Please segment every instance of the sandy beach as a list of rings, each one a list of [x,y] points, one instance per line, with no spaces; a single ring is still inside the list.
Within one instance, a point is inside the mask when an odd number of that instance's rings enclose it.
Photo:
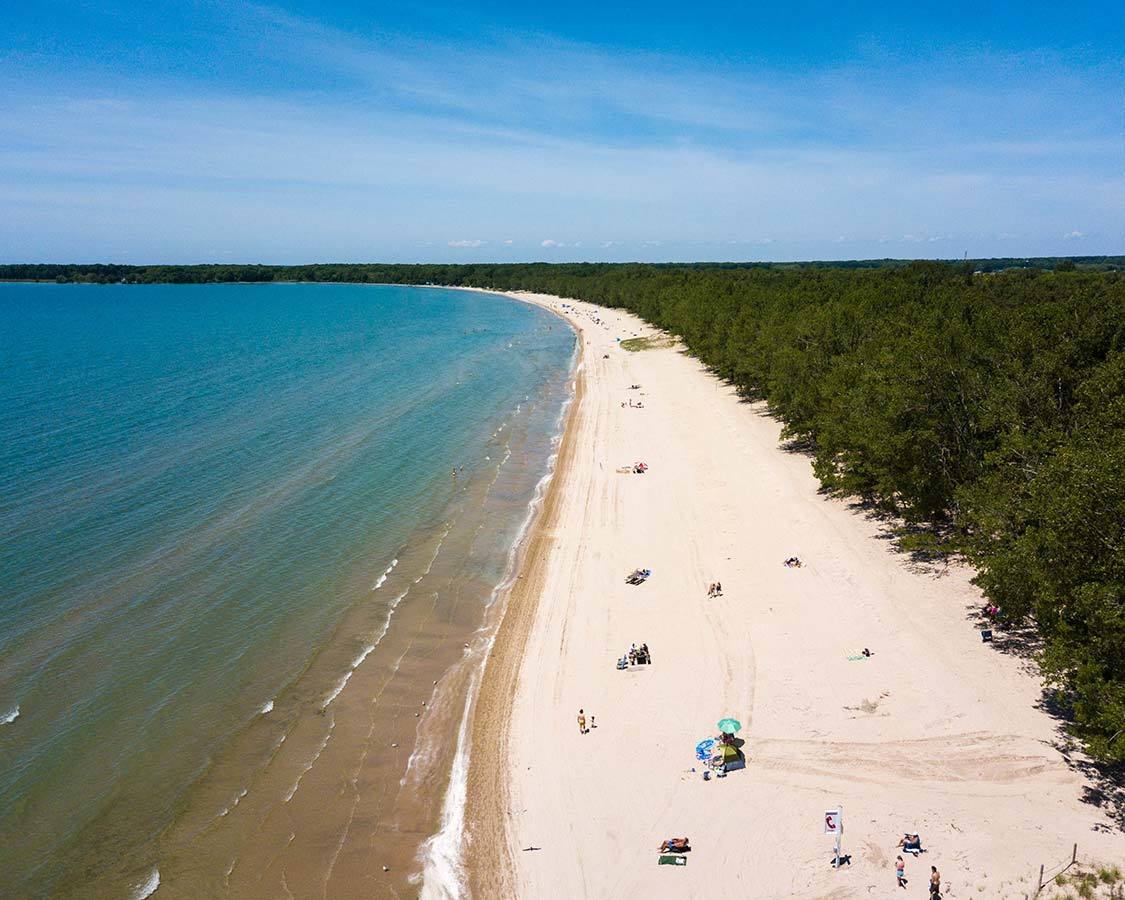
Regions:
[[[551,490],[529,542],[484,678],[473,721],[467,804],[469,882],[475,897],[814,897],[925,896],[931,864],[942,872],[945,897],[1021,897],[1034,891],[1040,864],[1057,871],[1077,842],[1079,860],[1117,862],[1125,859],[1125,838],[1107,807],[1091,802],[1099,786],[1063,756],[1060,726],[1041,706],[1041,684],[1026,659],[983,642],[973,622],[983,602],[964,567],[919,565],[895,549],[885,526],[854,505],[820,495],[807,456],[780,447],[780,425],[758,404],[746,403],[675,345],[629,353],[617,340],[654,331],[628,314],[543,295],[517,295],[568,317],[583,340],[576,397]],[[704,782],[694,749],[726,715],[741,721],[747,768]],[[895,886],[897,839],[915,828],[928,852],[906,859],[907,890]],[[842,808],[847,866],[832,868],[833,840],[822,832],[825,810]],[[658,844],[672,836],[692,839],[686,866],[657,866]],[[635,643],[650,646],[653,664],[618,670],[614,663]],[[644,585],[626,585],[625,575],[639,567],[653,570]],[[575,719],[581,707],[595,726],[582,735]],[[640,461],[651,467],[642,475],[617,471]],[[722,596],[707,596],[712,582],[722,582]],[[800,569],[782,565],[792,555],[803,560]]]

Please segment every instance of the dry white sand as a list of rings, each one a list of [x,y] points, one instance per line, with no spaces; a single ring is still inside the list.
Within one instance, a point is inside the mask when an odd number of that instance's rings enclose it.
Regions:
[[[1025,661],[984,644],[968,616],[983,603],[965,568],[921,571],[891,545],[882,526],[848,504],[819,495],[808,458],[779,448],[779,425],[675,347],[632,353],[615,340],[654,331],[630,315],[567,300],[584,342],[584,389],[571,423],[574,453],[560,466],[558,490],[527,628],[514,696],[481,698],[509,713],[488,727],[506,759],[497,781],[470,783],[470,792],[500,788],[501,821],[475,820],[471,866],[505,894],[531,898],[925,896],[931,864],[942,871],[946,897],[1020,897],[1033,890],[1041,862],[1050,869],[1079,844],[1079,859],[1125,860],[1125,838],[1104,813],[1081,799],[1087,782],[1056,751],[1058,724],[1037,707],[1041,685]],[[705,783],[693,749],[725,715],[742,720],[747,769]],[[845,819],[843,847],[852,864],[837,871],[830,866],[832,840],[821,832],[824,810],[842,805]],[[908,890],[895,887],[896,842],[905,829],[917,827],[928,853],[906,859]],[[685,867],[657,866],[660,840],[687,835],[693,847]],[[617,671],[614,663],[635,642],[650,645],[654,664]],[[637,566],[654,570],[646,585],[625,585],[625,575]],[[582,736],[575,721],[579,707],[596,718],[596,727]],[[652,467],[646,475],[619,474],[616,469],[642,459]],[[559,298],[520,295],[561,311]],[[847,659],[863,646],[875,652],[871,659]],[[781,565],[792,554],[805,561],[799,570]],[[714,580],[723,585],[722,598],[706,597]]]

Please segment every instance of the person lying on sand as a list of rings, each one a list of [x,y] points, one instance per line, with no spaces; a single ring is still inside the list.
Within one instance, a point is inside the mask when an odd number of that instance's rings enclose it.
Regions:
[[[916,832],[906,832],[903,837],[896,846],[907,852],[913,853],[916,855],[924,851],[921,845],[919,834]]]
[[[685,837],[683,838],[677,838],[667,839],[663,841],[659,848],[659,852],[685,852],[690,850],[689,838]]]

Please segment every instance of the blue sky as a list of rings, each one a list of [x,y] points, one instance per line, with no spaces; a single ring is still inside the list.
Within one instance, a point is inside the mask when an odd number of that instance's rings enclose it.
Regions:
[[[1119,4],[814,4],[376,3],[98,2],[33,2],[0,11],[0,261],[219,262],[820,259],[1125,253],[1125,12]]]

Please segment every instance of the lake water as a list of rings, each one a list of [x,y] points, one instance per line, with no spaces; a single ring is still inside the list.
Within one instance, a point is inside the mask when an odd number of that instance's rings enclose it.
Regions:
[[[363,850],[381,830],[393,832],[400,859],[418,845],[446,777],[448,730],[458,719],[458,692],[435,704],[433,687],[464,658],[549,462],[567,394],[575,335],[548,312],[494,295],[432,288],[356,285],[105,286],[1,284],[0,300],[0,892],[8,896],[250,896],[379,894]],[[427,723],[425,701],[444,709]]]

